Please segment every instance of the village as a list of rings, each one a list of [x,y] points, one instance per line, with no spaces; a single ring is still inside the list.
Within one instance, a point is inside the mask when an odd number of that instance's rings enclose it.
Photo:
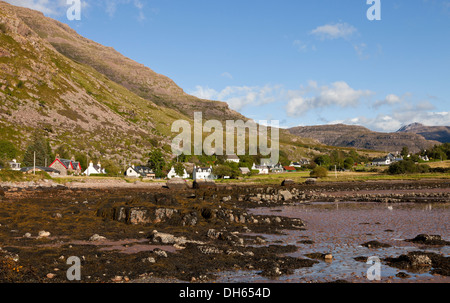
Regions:
[[[276,174],[289,173],[311,170],[318,165],[330,166],[330,171],[334,167],[328,163],[323,163],[328,156],[320,157],[313,160],[303,159],[293,162],[288,165],[283,165],[280,163],[272,165],[266,163],[249,165],[244,165],[243,161],[236,155],[229,156],[225,156],[222,164],[216,164],[212,163],[208,166],[200,166],[190,163],[176,163],[172,165],[166,174],[157,174],[154,169],[148,166],[131,164],[123,171],[119,172],[123,177],[141,179],[146,181],[153,180],[189,179],[201,181],[211,181],[219,179],[235,179],[243,176]],[[89,177],[100,176],[108,176],[108,172],[102,165],[100,161],[96,162],[90,161],[87,167],[83,169],[81,163],[73,158],[65,159],[56,154],[54,161],[48,166],[41,166],[37,165],[22,167],[22,164],[15,159],[8,162],[6,168],[0,166],[0,170],[6,170],[19,171],[25,174],[35,174],[38,172],[45,173],[52,177],[83,176]],[[365,165],[365,167],[384,167],[404,160],[404,157],[399,153],[390,153],[384,157],[374,159],[370,163],[358,163],[351,161],[350,165],[339,166],[340,172],[345,171],[349,171],[354,167],[361,165]],[[426,162],[430,161],[427,155],[423,156],[419,155],[420,162]],[[334,164],[335,171],[338,169]],[[410,158],[409,153],[406,157]],[[233,172],[233,169],[238,172]]]

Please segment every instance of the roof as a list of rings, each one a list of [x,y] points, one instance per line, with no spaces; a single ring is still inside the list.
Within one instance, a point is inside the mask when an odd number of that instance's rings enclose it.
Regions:
[[[241,167],[239,168],[241,172],[250,172],[250,169],[247,167]]]
[[[130,167],[134,170],[139,174],[142,176],[145,176],[149,174],[154,174],[154,172],[151,168],[144,166],[136,166],[134,167]]]
[[[285,166],[283,167],[285,170],[292,171],[296,171],[296,168],[292,166]]]
[[[81,170],[81,167],[80,162],[75,161],[71,160],[64,159],[58,158],[56,158],[54,162],[50,165],[50,167],[57,161],[61,163],[66,169],[72,169],[76,170],[80,168]]]
[[[195,167],[195,170],[198,172],[208,171],[211,170],[212,172],[212,168],[210,167]]]
[[[227,155],[227,157],[225,158],[232,160],[240,160],[238,156],[233,154],[234,155]]]
[[[36,169],[42,171],[44,171],[48,173],[59,173],[61,172],[53,168],[49,167],[36,166]],[[34,169],[34,167],[24,167],[23,169],[22,167],[20,171],[24,172],[28,172]]]

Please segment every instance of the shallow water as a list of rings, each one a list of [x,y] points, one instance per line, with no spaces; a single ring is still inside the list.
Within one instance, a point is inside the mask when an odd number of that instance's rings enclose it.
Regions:
[[[277,281],[281,282],[326,282],[341,279],[358,282],[369,282],[367,278],[367,271],[371,265],[353,260],[358,256],[370,257],[375,256],[381,259],[388,257],[396,257],[407,252],[420,250],[433,252],[448,256],[450,252],[450,246],[425,246],[403,241],[413,238],[419,234],[434,234],[441,235],[443,239],[449,241],[450,231],[450,209],[448,204],[424,204],[402,203],[397,204],[341,202],[337,203],[313,203],[282,207],[252,209],[251,213],[257,215],[264,215],[281,216],[302,219],[306,224],[306,230],[302,231],[294,230],[285,230],[282,235],[262,235],[270,244],[289,245],[294,245],[298,246],[298,251],[287,255],[295,257],[306,258],[305,254],[316,252],[333,254],[333,262],[321,261],[310,268],[297,269],[293,275],[280,277]],[[401,279],[394,276],[399,272],[404,271],[381,264],[381,282],[450,282],[450,278],[424,273],[407,273],[412,276],[407,279]],[[257,272],[227,272],[220,275],[218,282],[276,282],[259,276]],[[370,249],[360,245],[373,239],[393,246],[389,248]],[[312,240],[315,244],[301,244],[297,242],[305,240]]]

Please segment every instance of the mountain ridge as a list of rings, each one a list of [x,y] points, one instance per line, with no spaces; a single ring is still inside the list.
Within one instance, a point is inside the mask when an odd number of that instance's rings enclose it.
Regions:
[[[450,143],[450,126],[427,126],[423,124],[415,122],[411,124],[404,126],[397,131],[399,133],[414,133],[423,136],[425,139],[437,141],[443,143]]]
[[[363,126],[355,125],[336,124],[334,125],[301,126],[288,129],[289,133],[302,137],[315,139],[321,143],[332,146],[347,147],[352,147],[362,149],[377,150],[389,152],[401,151],[403,146],[407,146],[414,153],[441,143],[437,141],[427,140],[422,136],[418,134],[405,132],[401,132],[385,133],[373,131]]]

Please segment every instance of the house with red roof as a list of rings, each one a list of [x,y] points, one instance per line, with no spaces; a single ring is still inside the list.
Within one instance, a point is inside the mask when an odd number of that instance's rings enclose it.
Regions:
[[[80,162],[75,161],[74,157],[70,160],[59,158],[58,154],[55,160],[54,161],[49,167],[59,171],[61,176],[65,176],[73,174],[73,175],[77,175],[81,174],[82,170],[80,163]]]
[[[285,166],[283,167],[286,172],[296,172],[296,168],[292,166]]]

